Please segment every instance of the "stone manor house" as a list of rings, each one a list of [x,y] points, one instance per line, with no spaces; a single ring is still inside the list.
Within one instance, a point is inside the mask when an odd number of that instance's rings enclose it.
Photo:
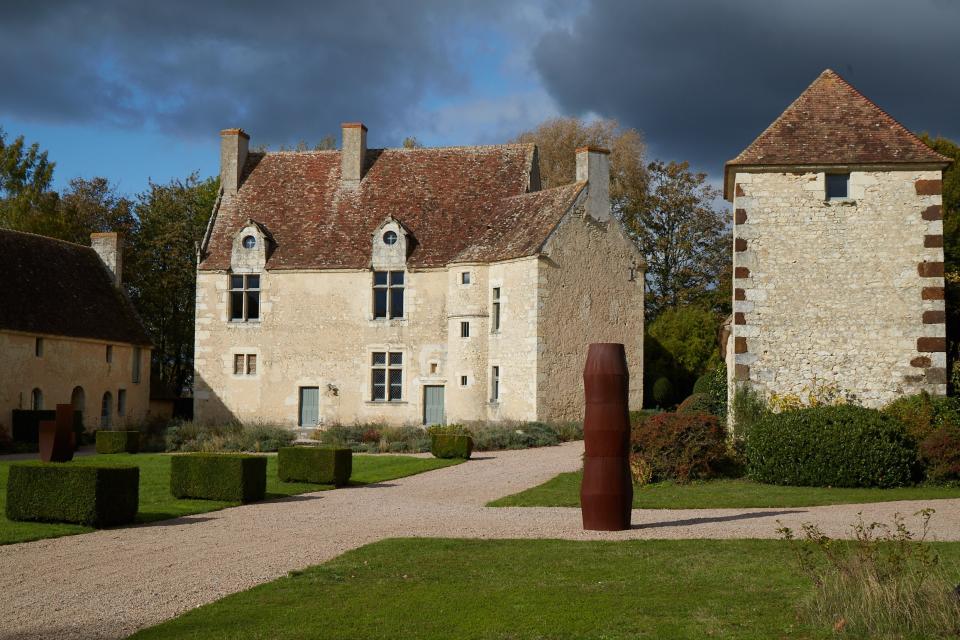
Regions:
[[[933,150],[834,72],[826,69],[748,148],[726,164],[724,191],[734,210],[734,317],[727,346],[729,388],[745,383],[766,394],[805,394],[809,389],[829,384],[867,406],[879,406],[905,393],[946,393],[946,357],[941,172],[951,161]]]
[[[89,247],[28,233],[0,229],[0,270],[7,275],[0,311],[0,431],[16,434],[12,424],[14,410],[54,410],[57,404],[69,404],[82,413],[84,426],[89,430],[139,424],[150,413],[150,338],[122,288],[122,245],[117,233],[94,233]]]
[[[610,212],[608,151],[587,147],[576,151],[576,183],[541,190],[536,146],[523,144],[456,148],[368,149],[363,124],[343,124],[341,151],[250,152],[248,134],[236,128],[221,132],[221,192],[200,251],[197,279],[195,362],[195,418],[200,421],[232,418],[305,427],[375,421],[391,424],[428,424],[460,421],[581,419],[583,408],[582,371],[589,342],[625,342],[631,374],[630,405],[641,407],[644,284],[643,258]]]

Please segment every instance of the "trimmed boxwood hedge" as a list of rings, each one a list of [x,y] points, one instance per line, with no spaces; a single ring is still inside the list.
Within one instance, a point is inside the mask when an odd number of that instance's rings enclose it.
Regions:
[[[473,450],[474,442],[471,436],[463,434],[431,434],[431,452],[435,458],[456,458],[469,459]]]
[[[895,487],[911,483],[917,457],[916,446],[901,422],[876,410],[849,405],[798,409],[764,416],[750,427],[746,439],[747,472],[750,477],[759,482],[784,485],[850,487]]]
[[[136,453],[139,451],[140,439],[140,431],[118,431],[98,430],[96,433],[96,453],[101,454],[130,453]]]
[[[133,522],[138,509],[140,468],[133,466],[95,466],[66,463],[48,463],[32,461],[12,464],[9,469],[6,504],[6,517],[11,520],[76,523],[97,527],[119,525]]]
[[[173,456],[171,460],[170,490],[175,498],[194,498],[246,503],[261,500],[265,497],[267,458],[262,456],[242,454],[193,453]]]
[[[323,484],[332,484],[338,486],[347,485],[352,472],[352,450],[348,448],[324,447],[283,447],[278,450],[278,478],[284,482],[301,482]]]

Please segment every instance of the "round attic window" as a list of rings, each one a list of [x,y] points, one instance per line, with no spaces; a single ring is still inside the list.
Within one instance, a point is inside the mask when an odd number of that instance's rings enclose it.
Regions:
[[[242,243],[243,247],[247,249],[251,249],[255,248],[256,244],[256,238],[251,235],[247,235],[242,239]]]
[[[389,245],[394,245],[397,241],[398,237],[396,233],[397,232],[391,231],[384,232],[383,239],[384,244]]]

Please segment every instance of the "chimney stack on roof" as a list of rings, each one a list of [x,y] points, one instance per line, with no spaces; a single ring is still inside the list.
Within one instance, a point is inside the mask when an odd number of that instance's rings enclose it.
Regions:
[[[610,219],[611,213],[609,190],[609,150],[600,147],[587,146],[576,149],[576,181],[581,182],[587,182],[587,199],[586,208],[587,214],[599,222],[605,222]]]
[[[95,233],[91,234],[91,246],[98,255],[111,275],[115,286],[120,287],[122,284],[122,240],[118,233],[114,232],[107,232],[103,233]]]
[[[235,195],[239,188],[244,166],[248,155],[249,135],[241,129],[237,128],[221,130],[221,139],[220,170],[221,186],[225,195]]]
[[[341,178],[343,186],[350,188],[358,187],[363,176],[364,164],[367,149],[366,142],[367,128],[361,122],[342,123]]]

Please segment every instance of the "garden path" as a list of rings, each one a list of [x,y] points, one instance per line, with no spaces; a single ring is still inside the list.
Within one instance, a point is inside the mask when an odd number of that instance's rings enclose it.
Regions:
[[[939,540],[960,540],[960,500],[897,502],[784,509],[634,510],[632,530],[610,533],[581,531],[578,508],[485,508],[488,501],[535,486],[561,473],[581,467],[582,441],[553,447],[521,451],[481,452],[468,463],[376,485],[307,494],[138,526],[0,547],[0,638],[117,638],[241,590],[330,559],[346,551],[387,537],[552,538],[584,540],[618,540],[640,538],[776,538],[777,520],[795,528],[804,522],[817,522],[829,536],[846,536],[859,511],[866,520],[889,520],[894,513],[910,514],[927,505],[937,508],[932,534]]]

